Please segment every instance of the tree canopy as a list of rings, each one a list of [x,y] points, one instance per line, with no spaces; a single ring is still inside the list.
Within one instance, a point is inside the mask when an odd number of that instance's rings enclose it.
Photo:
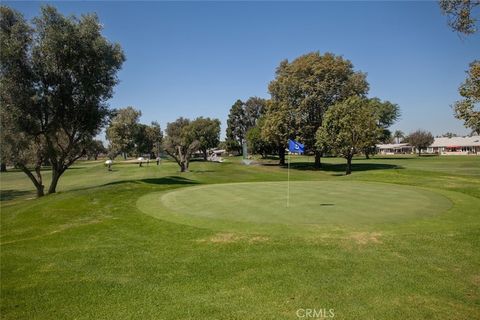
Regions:
[[[188,171],[190,159],[194,152],[198,150],[200,143],[191,132],[191,120],[181,117],[175,121],[167,124],[166,131],[165,129],[166,136],[164,140],[164,151],[176,161],[180,168],[181,173]]]
[[[236,150],[241,153],[242,151],[242,146],[245,142],[247,131],[257,125],[258,119],[262,116],[265,111],[267,100],[257,97],[251,97],[245,102],[238,100],[232,106],[227,121],[227,130],[226,134],[227,138],[227,147],[231,150]]]
[[[317,51],[300,56],[291,62],[287,60],[282,61],[277,69],[275,78],[269,85],[269,91],[271,95],[272,106],[267,111],[267,120],[263,129],[267,131],[264,135],[281,142],[283,149],[288,138],[298,139],[306,145],[307,150],[315,153],[315,165],[320,166],[321,151],[316,148],[316,133],[322,122],[323,116],[330,106],[352,96],[365,96],[369,89],[365,73],[355,71],[352,63],[348,60],[330,53],[321,54]],[[286,128],[285,124],[294,126]]]
[[[325,114],[322,125],[318,130],[316,136],[318,149],[327,150],[343,157],[347,160],[346,174],[351,174],[351,162],[354,155],[359,152],[370,146],[380,130],[377,124],[377,117],[371,107],[368,100],[361,97],[350,97],[343,101],[336,104],[328,109]]]
[[[459,92],[463,99],[456,102],[453,106],[456,118],[464,121],[464,125],[475,133],[480,135],[480,109],[477,108],[480,103],[480,61],[476,60],[470,64],[470,68],[467,72],[467,77],[464,83],[459,87]]]
[[[0,9],[1,18],[0,27],[1,54],[0,81],[0,100],[2,107],[2,114],[8,114],[12,136],[23,137],[15,142],[15,148],[22,147],[12,161],[26,173],[35,185],[39,196],[43,195],[43,185],[39,166],[46,161],[52,165],[52,179],[48,192],[54,194],[59,179],[66,169],[85,153],[85,144],[95,136],[107,122],[110,112],[107,102],[112,96],[114,86],[118,83],[117,74],[125,59],[122,50],[118,44],[109,42],[101,33],[103,27],[95,14],[86,14],[78,18],[73,16],[65,17],[52,6],[42,7],[40,16],[34,18],[32,24],[27,23],[21,14],[3,5]],[[37,175],[32,174],[31,165]]]
[[[478,19],[474,17],[474,12],[480,4],[480,0],[440,0],[439,2],[442,13],[448,17],[448,24],[453,30],[467,35],[475,33],[477,30],[476,26]]]
[[[221,123],[219,119],[214,119],[200,117],[191,122],[189,129],[193,139],[199,141],[199,148],[203,154],[204,160],[207,160],[207,153],[208,149],[217,147],[220,141],[220,129]]]
[[[406,141],[412,146],[416,148],[418,151],[419,155],[421,155],[421,151],[429,146],[434,142],[434,138],[432,134],[429,132],[422,130],[418,130],[416,131],[411,133],[406,137]]]
[[[122,153],[125,157],[135,149],[135,138],[138,134],[139,128],[139,120],[142,112],[129,105],[129,107],[123,108],[116,110],[111,122],[106,131],[106,138],[110,141],[111,147],[116,153]]]

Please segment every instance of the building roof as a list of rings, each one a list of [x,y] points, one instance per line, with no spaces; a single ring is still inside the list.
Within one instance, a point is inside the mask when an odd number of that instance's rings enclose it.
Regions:
[[[454,137],[450,138],[446,137],[435,138],[433,144],[429,146],[431,147],[457,147],[476,146],[480,146],[480,136],[473,136],[469,137]]]
[[[395,149],[408,148],[412,147],[407,143],[401,143],[397,144],[378,144],[375,146],[379,149]]]

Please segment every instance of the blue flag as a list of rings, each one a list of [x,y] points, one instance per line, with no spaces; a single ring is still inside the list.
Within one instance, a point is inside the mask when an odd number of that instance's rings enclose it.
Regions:
[[[293,140],[288,139],[288,148],[290,153],[304,153],[304,145]]]

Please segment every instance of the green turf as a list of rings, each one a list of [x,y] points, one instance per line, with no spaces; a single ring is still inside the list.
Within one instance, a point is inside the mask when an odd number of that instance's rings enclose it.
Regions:
[[[286,202],[288,186],[286,182],[269,182],[218,184],[184,188],[166,193],[151,193],[140,198],[136,204],[140,210],[157,218],[175,222],[227,231],[242,231],[246,232],[259,231],[266,232],[280,229],[293,231],[297,234],[309,235],[313,232],[327,231],[332,228],[353,227],[383,223],[396,223],[412,219],[418,219],[440,214],[451,207],[451,202],[444,196],[418,188],[381,183],[350,181],[298,181],[290,183],[290,204],[288,208]],[[278,224],[285,225],[285,228],[279,228]]]
[[[137,208],[148,196],[156,199],[173,191],[220,184],[286,181],[286,170],[263,161],[265,165],[243,166],[238,158],[231,158],[225,163],[191,162],[191,172],[181,175],[173,162],[146,167],[117,163],[109,173],[100,162],[80,162],[61,179],[58,194],[35,200],[31,184],[22,172],[12,171],[1,175],[1,252],[0,269],[1,319],[297,319],[296,310],[300,308],[333,308],[337,319],[480,319],[480,157],[376,157],[369,160],[355,158],[353,175],[344,177],[344,160],[325,158],[323,170],[313,170],[311,157],[293,157],[291,181],[312,181],[316,185],[368,186],[359,191],[368,193],[361,201],[344,203],[358,209],[395,190],[412,192],[449,202],[446,208],[433,200],[440,210],[413,218],[410,212],[402,212],[391,222],[386,215],[373,223],[348,221],[348,215],[334,217],[346,220],[328,224],[304,237],[305,225],[298,234],[285,229],[292,223],[272,224],[228,219],[224,224],[217,219],[205,218],[201,212],[178,213],[178,221],[165,217],[158,219]],[[243,224],[258,226],[248,230]],[[385,186],[377,191],[373,186]]]

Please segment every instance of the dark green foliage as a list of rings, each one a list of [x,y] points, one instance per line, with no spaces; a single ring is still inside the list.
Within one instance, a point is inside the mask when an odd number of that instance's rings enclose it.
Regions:
[[[207,160],[207,156],[208,150],[214,148],[218,146],[220,139],[220,127],[221,123],[219,119],[215,119],[199,117],[193,121],[190,126],[190,131],[193,136],[193,138],[199,142],[199,148],[203,154],[204,160]]]
[[[85,146],[101,129],[107,123],[110,113],[107,102],[112,96],[114,87],[118,81],[116,75],[125,59],[120,46],[109,42],[101,34],[102,27],[96,15],[90,14],[79,17],[65,17],[53,7],[44,5],[39,16],[33,19],[33,24],[29,25],[19,13],[7,7],[1,7],[1,78],[0,95],[3,114],[7,114],[11,123],[10,129],[19,139],[12,139],[10,144],[20,151],[13,160],[29,177],[37,188],[39,196],[44,195],[39,163],[47,162],[51,164],[53,171],[53,177],[48,193],[54,193],[59,179],[66,169],[85,153]],[[33,165],[36,176],[30,170]]]
[[[266,108],[267,100],[256,97],[251,97],[245,102],[238,100],[235,103],[231,108],[227,121],[227,139],[226,141],[228,150],[233,151],[237,151],[238,153],[242,153],[242,146],[245,142],[248,130],[256,126],[259,119],[264,113]]]
[[[377,116],[372,109],[368,100],[360,97],[352,97],[340,102],[329,108],[325,114],[323,123],[317,132],[317,147],[322,150],[330,151],[337,155],[344,157],[347,161],[347,167],[346,174],[351,174],[351,161],[354,155],[372,146],[372,141],[375,141],[381,129],[377,125]]]
[[[307,150],[315,152],[315,165],[319,168],[321,151],[316,148],[316,133],[322,122],[323,116],[330,106],[351,96],[364,96],[369,89],[365,74],[354,70],[353,65],[350,61],[328,52],[322,55],[318,52],[313,52],[301,56],[290,62],[286,60],[282,61],[276,71],[276,77],[269,85],[269,91],[271,95],[272,107],[268,109],[267,120],[265,124],[266,136],[285,144],[288,138],[296,138],[306,145]]]
[[[192,122],[188,119],[180,117],[175,121],[167,124],[167,127],[165,131],[166,135],[164,142],[164,151],[176,161],[180,168],[180,172],[184,172],[188,171],[190,160],[194,152],[199,149],[199,142],[192,133],[191,126]]]

